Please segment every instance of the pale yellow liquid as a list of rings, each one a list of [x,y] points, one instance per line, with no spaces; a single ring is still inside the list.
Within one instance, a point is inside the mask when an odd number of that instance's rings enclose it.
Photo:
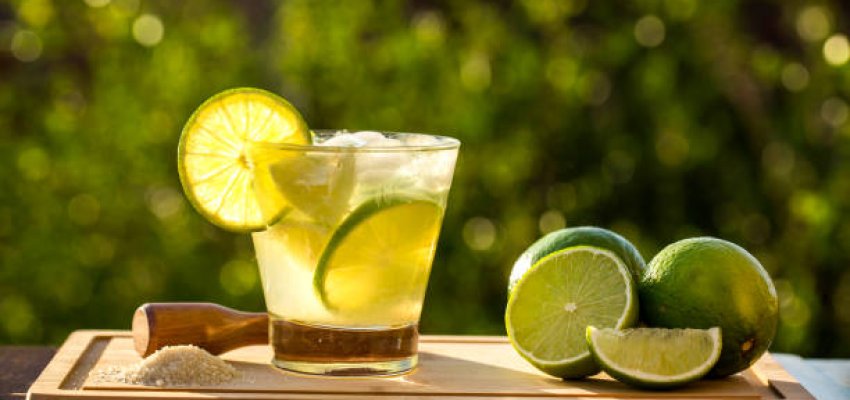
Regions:
[[[293,205],[279,220],[264,231],[254,233],[253,238],[268,311],[272,317],[298,323],[344,328],[397,327],[418,323],[430,269],[432,263],[456,153],[423,152],[403,155],[376,153],[287,154],[272,162],[269,168],[276,193]],[[333,269],[329,278],[328,295],[342,305],[335,310],[324,304],[314,282],[317,264],[332,235],[353,211],[376,197],[404,196],[423,199],[439,209],[436,220],[421,227],[410,227],[414,219],[406,220],[403,214],[380,232],[374,232],[350,258],[360,268],[351,268],[351,285],[346,285],[346,265]],[[404,255],[381,242],[386,239],[390,242],[415,243],[414,247],[404,249]]]
[[[278,214],[268,229],[252,234],[270,321],[271,342],[275,355],[273,363],[281,368],[304,373],[338,375],[380,375],[401,373],[415,367],[419,319],[444,211],[457,150],[373,151],[305,151],[283,149],[258,163],[255,186],[269,209]],[[282,213],[278,204],[288,204]]]
[[[312,222],[288,217],[267,230],[252,234],[264,289],[267,308],[272,317],[311,324],[340,327],[393,327],[415,324],[419,318],[439,231],[439,223],[432,225],[429,235],[432,239],[399,262],[389,257],[382,259],[377,257],[373,270],[365,270],[366,275],[373,272],[373,276],[364,276],[363,269],[358,269],[358,276],[351,278],[352,286],[345,286],[345,270],[333,271],[336,292],[343,291],[346,297],[344,307],[336,310],[330,309],[324,304],[314,284],[314,276],[318,260],[335,227],[328,227]],[[382,235],[378,232],[373,240],[380,241]],[[398,224],[403,225],[409,223],[399,219]],[[398,232],[386,232],[387,236]]]

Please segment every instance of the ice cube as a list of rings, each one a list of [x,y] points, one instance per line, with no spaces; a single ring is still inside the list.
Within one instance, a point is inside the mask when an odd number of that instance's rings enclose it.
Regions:
[[[415,152],[409,165],[410,174],[417,177],[419,181],[418,185],[424,190],[437,192],[441,191],[448,190],[453,172],[456,159],[457,153],[453,151],[443,150],[433,151]]]
[[[390,150],[386,151],[362,153],[358,155],[356,165],[357,169],[358,183],[362,185],[362,189],[368,190],[392,184],[396,184],[405,177],[406,167],[410,160],[410,154],[406,152]],[[404,145],[401,140],[390,138],[379,132],[373,131],[361,131],[353,134],[367,142],[365,147],[374,148],[400,147]]]
[[[385,135],[380,132],[374,131],[360,131],[351,135],[356,136],[356,137],[365,141],[365,147],[395,147],[402,146],[402,142],[400,140],[386,137]]]
[[[440,139],[436,137],[428,135],[410,135],[404,137],[404,145],[409,146],[432,146],[440,143]]]
[[[380,132],[374,131],[359,131],[351,134],[351,135],[366,141],[367,143],[380,141],[387,138]]]
[[[400,140],[386,137],[382,133],[375,131],[360,131],[353,133],[341,133],[323,142],[318,143],[319,146],[344,147],[396,147],[404,145]]]
[[[344,168],[341,163],[322,163],[310,167],[304,166],[298,183],[304,186],[319,186],[323,183],[333,185],[335,179],[334,174],[340,173],[336,168],[353,169],[356,176],[355,180],[360,192],[365,194],[385,190],[390,187],[394,188],[412,185],[415,180],[411,173],[415,171],[410,168],[412,153],[403,151],[390,150],[386,151],[375,151],[330,155],[324,155],[325,159],[336,157],[341,161],[345,160],[352,164]],[[388,137],[378,131],[359,131],[352,133],[341,133],[317,145],[322,146],[368,148],[379,148],[402,147],[406,144],[401,140]]]
[[[365,188],[381,186],[384,186],[404,178],[409,172],[406,167],[410,161],[410,155],[406,152],[372,152],[359,154],[356,161],[357,177],[357,182]]]
[[[337,147],[361,147],[367,144],[369,142],[364,138],[354,134],[344,133],[343,134],[339,134],[323,142],[316,144],[320,146]]]

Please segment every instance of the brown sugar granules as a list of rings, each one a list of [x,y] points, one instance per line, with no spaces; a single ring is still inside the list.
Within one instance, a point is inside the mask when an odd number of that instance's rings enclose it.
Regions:
[[[112,367],[94,372],[94,380],[101,382],[112,382],[163,387],[172,386],[204,386],[221,384],[234,378],[238,375],[236,369],[219,358],[196,346],[190,345],[166,346],[136,364],[122,367]]]

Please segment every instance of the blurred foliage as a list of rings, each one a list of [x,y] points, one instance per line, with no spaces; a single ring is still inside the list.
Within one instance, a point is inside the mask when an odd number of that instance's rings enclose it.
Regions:
[[[16,0],[0,2],[0,343],[59,343],[74,328],[127,328],[134,307],[148,301],[213,301],[244,309],[262,310],[263,303],[249,236],[226,233],[208,224],[186,203],[176,175],[175,154],[180,128],[192,110],[211,94],[234,86],[258,86],[280,93],[299,107],[312,127],[444,133],[464,142],[423,315],[424,332],[501,334],[506,278],[515,257],[542,233],[565,226],[591,224],[612,228],[634,241],[647,259],[669,242],[693,235],[714,235],[740,243],[759,258],[775,280],[781,300],[781,326],[772,350],[819,356],[850,356],[850,129],[847,99],[850,93],[848,30],[850,8],[836,1],[639,0],[625,4],[579,0],[460,1],[275,1]]]

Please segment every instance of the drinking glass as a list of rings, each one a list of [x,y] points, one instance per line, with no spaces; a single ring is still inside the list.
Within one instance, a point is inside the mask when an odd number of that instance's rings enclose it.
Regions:
[[[318,375],[395,375],[411,370],[417,363],[418,324],[460,143],[454,138],[421,134],[368,132],[318,131],[312,145],[254,144],[262,155],[255,158],[255,184],[264,212],[274,212],[266,229],[252,234],[270,323],[270,342],[274,351],[273,364],[286,370]]]

